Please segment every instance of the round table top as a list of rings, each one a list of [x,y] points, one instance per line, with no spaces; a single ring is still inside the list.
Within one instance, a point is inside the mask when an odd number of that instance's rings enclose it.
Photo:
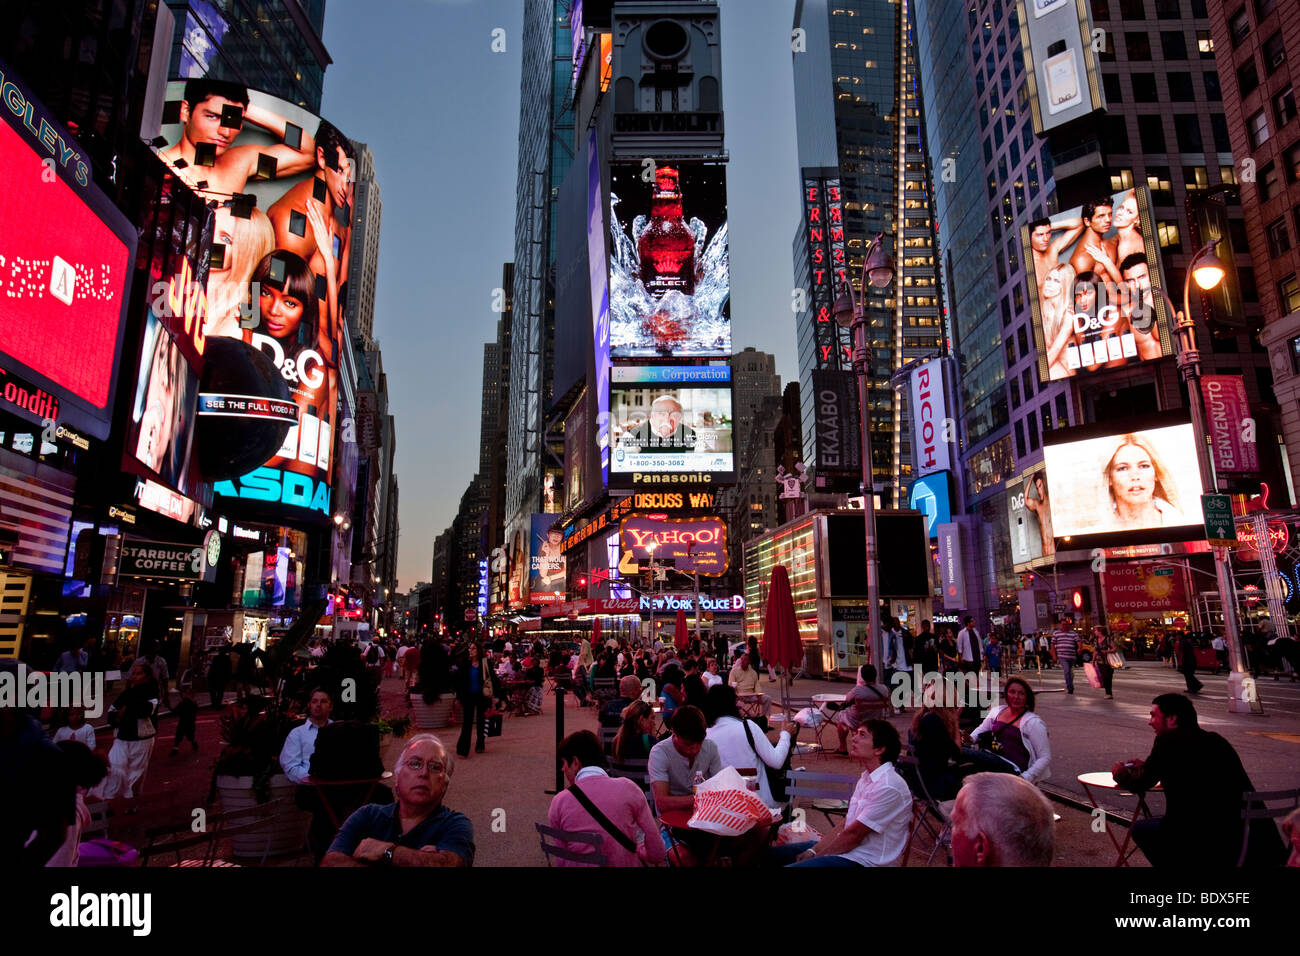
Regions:
[[[659,819],[667,826],[671,828],[678,828],[683,829],[688,828],[688,822],[693,813],[693,809],[678,808],[659,812]]]
[[[846,700],[847,695],[842,693],[824,693],[812,695],[811,700],[816,703],[823,703],[834,702],[841,703]]]
[[[1119,789],[1120,785],[1115,780],[1110,771],[1098,771],[1078,774],[1077,779],[1081,784],[1100,787],[1110,789]]]

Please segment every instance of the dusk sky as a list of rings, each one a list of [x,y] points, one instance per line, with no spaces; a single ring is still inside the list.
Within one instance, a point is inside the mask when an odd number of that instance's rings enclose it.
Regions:
[[[431,576],[433,539],[453,521],[461,495],[477,469],[483,344],[495,340],[498,315],[490,309],[503,264],[513,260],[523,0],[330,0],[323,38],[334,62],[326,71],[322,114],[373,151],[384,205],[374,332],[381,345],[396,429],[400,511],[399,587],[403,592]],[[790,37],[794,0],[720,0],[728,181],[734,348],[752,347],[775,354],[783,385],[797,378],[791,245],[798,214],[798,172],[795,146]],[[494,29],[505,30],[505,52],[492,52]]]

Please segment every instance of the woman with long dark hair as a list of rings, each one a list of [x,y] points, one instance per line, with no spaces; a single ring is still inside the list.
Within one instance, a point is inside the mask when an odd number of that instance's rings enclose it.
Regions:
[[[485,751],[486,723],[486,709],[492,698],[492,683],[489,665],[483,657],[480,645],[476,642],[470,642],[456,674],[457,694],[463,713],[462,731],[457,745],[458,756],[469,758],[470,737],[477,726],[477,741],[474,752],[481,753]]]
[[[650,705],[642,700],[636,700],[622,710],[622,723],[612,743],[613,763],[621,764],[630,759],[647,759],[654,742],[655,715]]]

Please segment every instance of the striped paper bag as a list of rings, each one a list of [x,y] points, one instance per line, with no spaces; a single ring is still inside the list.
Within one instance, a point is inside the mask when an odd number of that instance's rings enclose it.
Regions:
[[[724,836],[737,836],[746,832],[759,822],[766,824],[772,820],[771,812],[755,794],[747,789],[744,779],[734,768],[727,767],[701,785],[695,796],[694,811],[688,823],[689,827]]]

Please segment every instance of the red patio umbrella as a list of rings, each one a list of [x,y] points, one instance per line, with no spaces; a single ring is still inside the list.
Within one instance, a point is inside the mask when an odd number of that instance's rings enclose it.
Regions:
[[[600,646],[602,633],[601,618],[595,618],[592,623],[590,643],[593,649]]]
[[[791,672],[803,663],[804,653],[802,643],[799,637],[792,594],[787,569],[782,565],[776,565],[773,569],[768,590],[761,649],[763,660],[783,666],[782,689],[783,701],[788,700],[788,683]]]
[[[674,645],[679,651],[684,652],[689,648],[690,636],[687,625],[686,613],[684,608],[679,607],[677,612],[675,624]]]

